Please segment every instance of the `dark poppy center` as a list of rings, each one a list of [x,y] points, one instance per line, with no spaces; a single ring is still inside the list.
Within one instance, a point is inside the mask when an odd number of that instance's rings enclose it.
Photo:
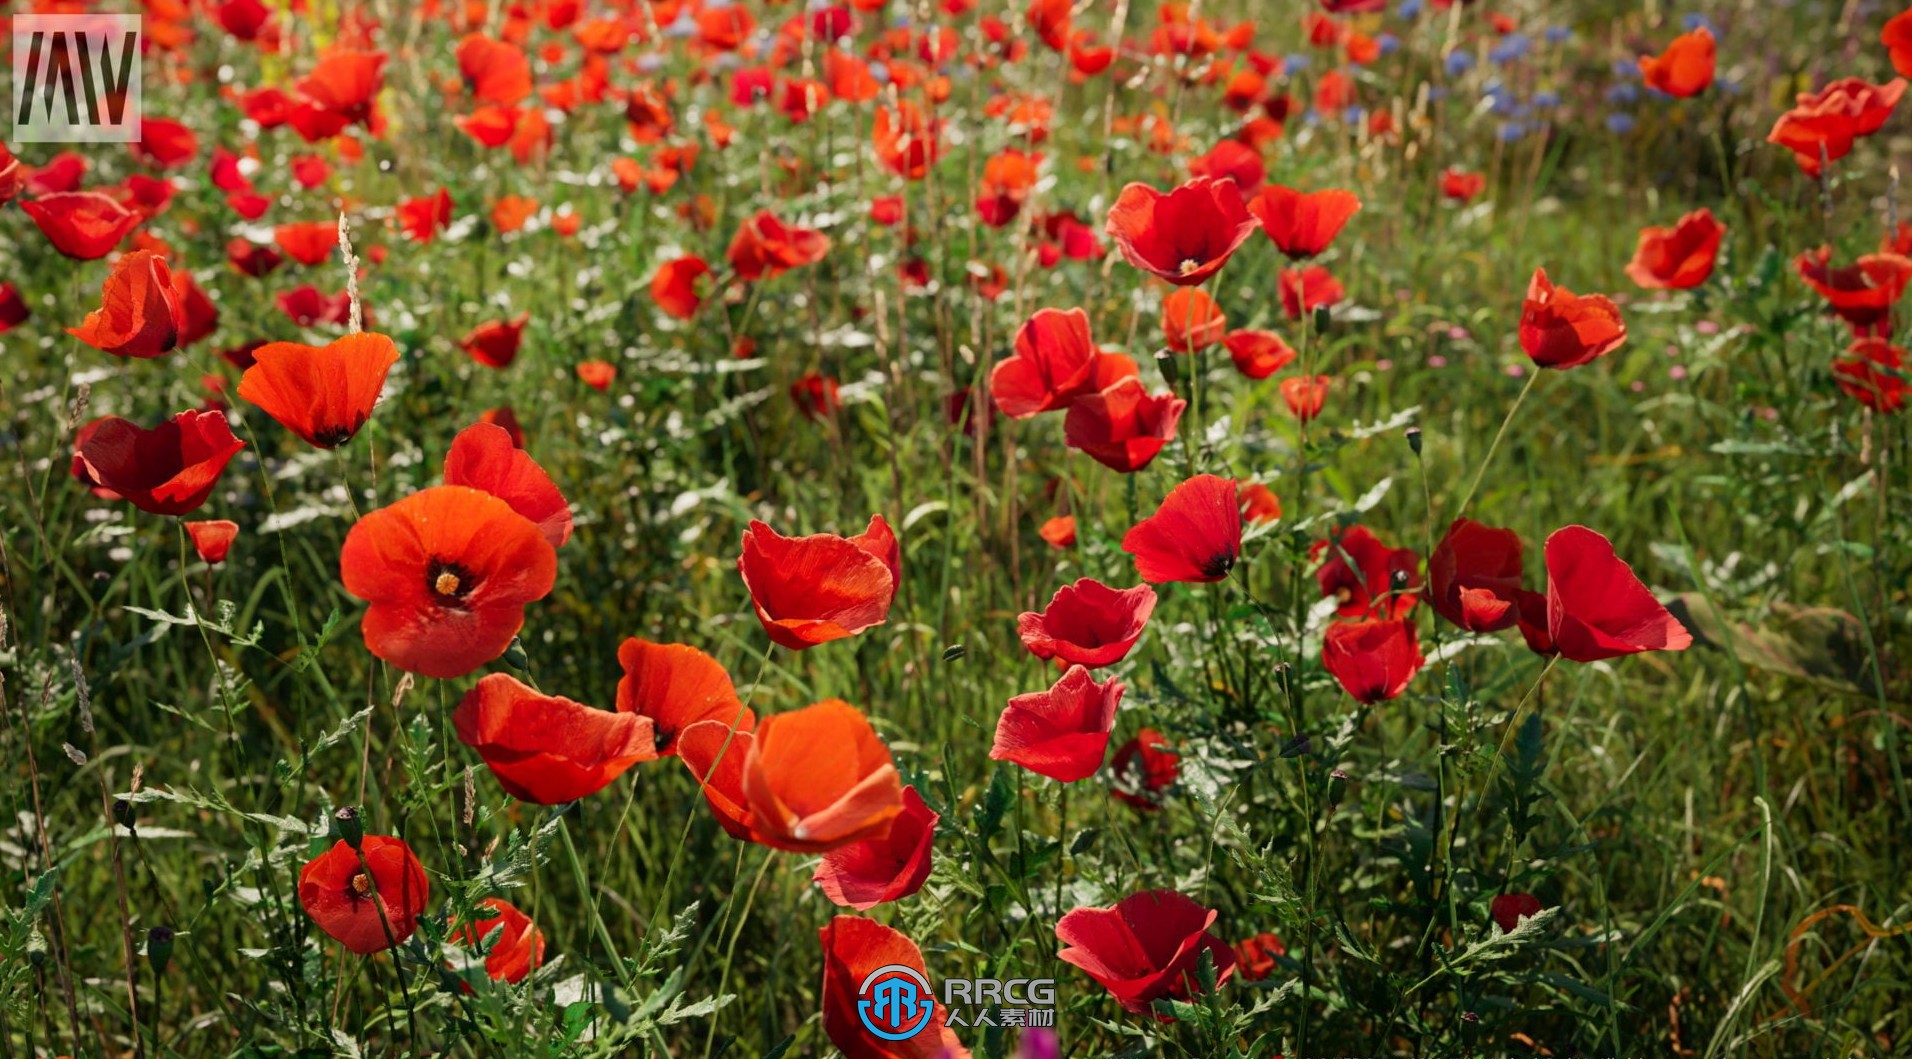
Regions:
[[[1234,564],[1235,560],[1235,554],[1224,552],[1210,557],[1202,563],[1201,568],[1204,576],[1212,578],[1220,578],[1226,576]]]
[[[427,567],[425,578],[427,588],[439,605],[463,609],[466,600],[476,585],[478,579],[468,568],[456,562],[434,557]]]

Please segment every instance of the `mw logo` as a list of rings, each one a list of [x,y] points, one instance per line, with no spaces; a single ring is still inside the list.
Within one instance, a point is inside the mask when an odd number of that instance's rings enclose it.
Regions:
[[[13,18],[14,139],[26,142],[133,142],[138,140],[141,96],[141,17],[136,15],[18,15]]]

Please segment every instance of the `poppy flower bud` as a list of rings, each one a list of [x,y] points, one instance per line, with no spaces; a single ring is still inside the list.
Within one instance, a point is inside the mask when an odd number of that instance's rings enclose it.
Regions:
[[[136,817],[132,805],[124,799],[115,799],[112,804],[111,809],[113,819],[116,824],[124,828],[130,833],[136,832]]]
[[[1324,333],[1329,329],[1331,322],[1331,308],[1327,305],[1319,305],[1314,308],[1314,315],[1313,326],[1317,334]]]
[[[1409,575],[1407,570],[1397,568],[1390,573],[1390,586],[1391,590],[1398,593],[1406,590],[1409,586]]]
[[[1175,356],[1168,349],[1157,352],[1156,362],[1164,379],[1171,388],[1179,386],[1181,381],[1179,364]]]
[[[175,935],[173,928],[161,925],[151,928],[148,933],[146,951],[156,977],[163,974],[169,965],[174,945]]]
[[[363,823],[359,809],[354,806],[344,806],[334,812],[334,830],[338,838],[354,850],[360,850],[364,834]]]
[[[1410,427],[1406,432],[1406,439],[1413,453],[1418,457],[1423,453],[1423,433],[1419,427]]]
[[[501,658],[507,665],[521,672],[526,672],[529,668],[529,661],[528,656],[522,644],[521,638],[514,636]]]

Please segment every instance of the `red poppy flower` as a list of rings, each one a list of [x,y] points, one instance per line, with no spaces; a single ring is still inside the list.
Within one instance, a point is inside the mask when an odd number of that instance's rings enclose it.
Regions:
[[[1191,477],[1171,490],[1154,514],[1136,524],[1123,536],[1122,550],[1134,556],[1139,576],[1151,583],[1220,581],[1228,575],[1241,551],[1242,521],[1235,480],[1204,474]]]
[[[1065,946],[1058,958],[1077,967],[1104,986],[1127,1011],[1145,1013],[1154,1000],[1172,995],[1189,996],[1200,992],[1195,973],[1204,951],[1210,953],[1217,972],[1217,985],[1229,980],[1237,960],[1231,948],[1210,932],[1218,913],[1173,890],[1154,890],[1131,895],[1110,908],[1079,907],[1064,915],[1056,927],[1056,935]]]
[[[103,285],[101,307],[89,313],[80,327],[68,328],[68,333],[90,346],[120,357],[149,358],[161,356],[177,347],[182,320],[174,295],[174,279],[163,257],[146,250],[134,250],[120,256]]]
[[[1628,564],[1618,558],[1608,538],[1584,526],[1572,525],[1553,532],[1544,544],[1547,573],[1547,631],[1560,655],[1572,661],[1588,662],[1653,650],[1683,651],[1693,641],[1688,631],[1641,583]]]
[[[31,316],[31,311],[15,285],[10,283],[0,283],[0,334],[4,334],[21,324]]]
[[[582,799],[600,790],[637,763],[657,757],[650,723],[639,714],[601,710],[565,698],[542,694],[506,674],[496,673],[480,678],[453,713],[453,725],[459,741],[476,750],[507,793],[523,801],[551,805]]]
[[[365,834],[358,851],[342,840],[303,866],[298,885],[299,902],[320,929],[358,955],[370,955],[402,943],[411,936],[429,897],[429,881],[420,863],[403,839]]]
[[[1306,193],[1280,185],[1271,185],[1262,189],[1247,205],[1249,212],[1255,216],[1263,230],[1283,254],[1293,260],[1301,260],[1317,256],[1328,248],[1351,217],[1362,208],[1361,200],[1350,191],[1334,190]]]
[[[1415,626],[1406,619],[1332,623],[1325,631],[1322,652],[1322,666],[1359,702],[1370,705],[1399,696],[1426,662],[1418,648]]]
[[[1907,351],[1878,338],[1863,338],[1855,341],[1848,350],[1846,356],[1834,361],[1832,371],[1836,383],[1841,390],[1875,412],[1884,413],[1897,412],[1905,406],[1907,389]]]
[[[34,222],[56,250],[67,257],[79,260],[95,260],[111,252],[143,219],[140,214],[125,207],[113,198],[98,192],[62,192],[20,201],[20,207]]]
[[[821,992],[822,1023],[827,1037],[846,1059],[970,1059],[970,1055],[946,1024],[949,1012],[935,1001],[933,989],[925,999],[934,1006],[924,1030],[902,1041],[887,1041],[870,1033],[858,1011],[866,983],[877,986],[883,979],[870,983],[871,976],[887,967],[910,968],[927,983],[927,971],[921,951],[907,936],[870,918],[840,915],[818,931],[824,958]],[[889,971],[884,977],[909,977],[898,971]]]
[[[1237,369],[1247,378],[1259,380],[1267,378],[1294,361],[1296,353],[1280,336],[1271,331],[1245,329],[1229,332],[1223,336],[1222,341]]]
[[[1544,907],[1538,899],[1527,893],[1499,894],[1493,898],[1490,904],[1491,917],[1502,932],[1509,933],[1516,929],[1522,921],[1540,913]]]
[[[1037,658],[1096,668],[1115,664],[1123,659],[1139,639],[1158,600],[1154,590],[1145,584],[1126,590],[1116,590],[1092,578],[1085,577],[1058,589],[1043,612],[1023,612],[1018,618],[1018,634],[1025,647]]]
[[[330,449],[348,442],[367,422],[382,391],[387,374],[398,358],[398,348],[388,336],[362,331],[342,337],[321,348],[290,342],[272,342],[254,351],[254,365],[243,374],[238,390],[239,396],[259,406],[281,424],[316,447]]]
[[[181,122],[166,118],[148,117],[141,120],[138,142],[133,145],[134,152],[143,160],[160,168],[172,168],[191,161],[198,151],[198,140],[192,130]]]
[[[1711,275],[1725,229],[1706,208],[1687,213],[1671,228],[1649,226],[1641,230],[1635,256],[1626,268],[1626,274],[1644,289],[1689,289],[1702,283]]]
[[[1216,273],[1259,225],[1243,204],[1241,193],[1233,181],[1199,177],[1165,194],[1145,184],[1131,183],[1124,188],[1108,215],[1105,230],[1131,265],[1177,285],[1198,285]]]
[[[1124,686],[1114,679],[1097,685],[1086,667],[1075,664],[1047,691],[1011,697],[1001,715],[989,755],[992,760],[1008,761],[1060,782],[1075,782],[1093,775],[1103,764]]]
[[[1815,93],[1799,93],[1794,107],[1778,119],[1766,140],[1793,151],[1796,163],[1807,176],[1817,178],[1824,162],[1837,161],[1850,153],[1857,139],[1876,133],[1890,117],[1908,84],[1901,77],[1882,85],[1874,85],[1855,77],[1835,81]]]
[[[1475,172],[1471,172],[1454,167],[1449,167],[1441,174],[1440,187],[1443,197],[1453,201],[1464,203],[1470,201],[1485,189],[1485,175]]]
[[[1345,288],[1324,266],[1311,265],[1300,269],[1283,268],[1278,275],[1278,291],[1285,315],[1290,319],[1300,320],[1304,312],[1312,313],[1321,308],[1331,308],[1345,298]]]
[[[586,385],[601,392],[606,391],[615,380],[617,373],[616,366],[606,361],[593,359],[581,362],[576,366],[577,375]]]
[[[476,901],[477,907],[486,910],[455,936],[459,942],[476,949],[497,933],[485,954],[484,969],[489,979],[515,984],[521,981],[544,962],[545,939],[526,914],[501,898],[491,897]]]
[[[309,105],[335,116],[347,124],[370,121],[373,103],[383,87],[383,74],[387,56],[383,51],[361,51],[341,48],[327,53],[295,87]]]
[[[702,304],[703,296],[699,291],[700,281],[711,274],[711,269],[702,259],[694,255],[687,255],[665,263],[652,278],[649,292],[661,310],[676,319],[688,320],[694,317]]]
[[[545,597],[555,581],[556,554],[537,527],[500,499],[477,489],[451,485],[429,488],[361,518],[348,532],[341,554],[341,575],[347,591],[371,604],[360,625],[367,648],[376,656],[413,673],[440,678],[463,676],[502,654],[522,627],[525,604]]]
[[[1028,153],[1016,148],[1009,148],[987,159],[979,183],[976,204],[981,219],[990,227],[1003,227],[1016,218],[1036,183],[1043,155]]]
[[[444,469],[445,485],[473,487],[505,501],[513,510],[534,524],[553,548],[563,546],[570,538],[573,526],[571,510],[563,494],[534,459],[514,443],[509,432],[501,427],[480,422],[461,430],[447,453]]]
[[[486,322],[477,326],[461,340],[461,347],[477,362],[489,367],[501,369],[507,367],[515,360],[521,345],[523,333],[529,318],[529,312],[525,312],[512,319]]]
[[[397,205],[395,215],[401,230],[407,238],[420,243],[430,243],[439,232],[452,221],[454,203],[447,189],[441,188],[434,194],[403,199]]]
[[[1221,340],[1226,330],[1226,318],[1210,296],[1198,288],[1178,288],[1164,300],[1162,318],[1165,343],[1170,350],[1180,353],[1198,352]]]
[[[1678,98],[1688,98],[1704,92],[1714,81],[1716,61],[1716,42],[1710,30],[1703,25],[1675,38],[1659,56],[1643,55],[1638,58],[1638,66],[1647,87]]]
[[[1110,763],[1115,782],[1111,790],[1112,796],[1140,810],[1153,811],[1159,808],[1164,792],[1174,784],[1179,776],[1179,755],[1170,749],[1168,740],[1158,731],[1145,728],[1118,749]]]
[[[1888,49],[1890,61],[1897,73],[1912,78],[1912,8],[1888,20],[1882,28],[1880,41]]]
[[[1027,418],[1043,412],[1068,407],[1082,395],[1096,392],[1137,371],[1132,360],[1121,355],[1100,352],[1090,334],[1088,316],[1084,310],[1039,309],[1017,332],[1013,354],[996,365],[990,375],[990,393],[998,410],[1015,419]]]
[[[874,515],[864,533],[847,538],[832,534],[785,538],[760,521],[753,520],[743,535],[738,567],[760,620],[773,641],[795,651],[850,636],[885,622],[900,582],[900,551],[895,536],[882,515]]]
[[[859,710],[839,700],[828,701],[764,718],[754,732],[731,729],[727,720],[706,720],[686,727],[679,735],[679,758],[704,785],[707,799],[731,833],[772,848],[801,853],[821,853],[853,843],[885,837],[902,808],[902,785],[888,750]]]
[[[1236,139],[1227,139],[1218,143],[1205,154],[1191,161],[1189,167],[1192,175],[1233,181],[1245,196],[1254,196],[1266,179],[1266,166],[1261,154],[1254,148]],[[1253,198],[1248,200],[1248,208],[1253,212]]]
[[[878,159],[886,168],[908,180],[922,180],[940,156],[940,122],[931,121],[917,104],[907,99],[901,99],[892,107],[885,106],[877,108],[872,131],[872,142]]]
[[[829,237],[820,231],[786,224],[768,210],[760,210],[742,225],[728,248],[727,259],[736,275],[746,281],[779,275],[788,269],[818,262],[825,256],[831,244]]]
[[[462,77],[471,90],[474,98],[480,101],[509,106],[520,102],[530,95],[533,87],[532,69],[528,57],[517,45],[474,33],[462,38],[454,54]]]
[[[911,896],[921,888],[931,870],[934,833],[941,816],[928,807],[913,786],[903,787],[902,810],[895,818],[887,836],[849,844],[823,854],[812,879],[834,904],[863,911],[882,903],[893,902]]]
[[[1132,473],[1146,467],[1176,434],[1176,428],[1187,403],[1171,393],[1148,395],[1139,377],[1126,376],[1103,391],[1078,397],[1069,407],[1064,424],[1066,444],[1080,450],[1107,467],[1122,473]]]
[[[1285,946],[1277,936],[1271,933],[1263,932],[1240,942],[1232,947],[1237,960],[1237,972],[1242,979],[1250,982],[1264,980],[1277,969],[1277,958],[1288,954]]]
[[[274,241],[287,255],[302,265],[310,266],[324,263],[339,246],[336,222],[320,221],[282,224],[274,227]]]
[[[789,391],[792,401],[805,416],[813,420],[822,421],[830,419],[841,408],[840,385],[835,378],[812,371],[806,373],[791,384]]]
[[[1337,615],[1344,618],[1385,620],[1404,617],[1416,605],[1420,583],[1418,555],[1410,548],[1389,548],[1364,526],[1357,525],[1332,531],[1328,539],[1316,543],[1310,551],[1311,558],[1327,557],[1315,572],[1321,595],[1338,599]]]
[[[1038,535],[1046,542],[1056,549],[1066,549],[1074,546],[1076,542],[1076,529],[1074,516],[1058,516],[1046,520],[1038,529]]]
[[[218,564],[226,559],[239,530],[237,523],[227,520],[197,520],[183,523],[198,556],[207,564]]]
[[[1474,633],[1488,633],[1512,627],[1518,618],[1517,593],[1522,589],[1523,547],[1520,536],[1511,530],[1491,528],[1468,518],[1455,519],[1430,555],[1428,566],[1430,601],[1436,612],[1453,624]]]
[[[178,330],[178,348],[184,348],[208,337],[216,330],[219,316],[217,307],[203,289],[199,287],[191,272],[184,269],[172,272],[172,295],[177,314]]]
[[[329,298],[316,288],[308,284],[282,293],[276,298],[281,311],[299,327],[313,327],[320,324],[345,325],[350,319],[350,300],[348,291],[341,290]],[[367,309],[365,323],[369,324],[371,315]]]
[[[269,274],[283,263],[284,257],[269,246],[254,243],[242,237],[229,241],[226,247],[227,259],[232,268],[243,275],[256,278]]]
[[[1603,295],[1575,295],[1569,290],[1553,285],[1543,268],[1535,271],[1524,299],[1518,337],[1523,349],[1538,367],[1564,369],[1584,365],[1618,348],[1627,338],[1627,329],[1612,301]]]
[[[1825,299],[1832,311],[1845,320],[1857,336],[1865,337],[1880,331],[1889,331],[1892,309],[1912,280],[1912,259],[1898,254],[1862,255],[1854,265],[1838,268],[1830,267],[1831,247],[1801,253],[1794,264],[1801,278]]]
[[[1279,391],[1290,412],[1301,422],[1308,422],[1319,416],[1323,409],[1332,380],[1329,375],[1316,375],[1312,377],[1297,376],[1284,379],[1279,385]]]
[[[741,704],[727,671],[709,655],[689,645],[655,643],[641,638],[628,638],[619,646],[618,657],[623,673],[617,688],[616,709],[649,719],[658,756],[676,756],[678,735],[690,725],[711,719],[749,731],[755,727],[755,714]]]
[[[76,469],[83,471],[87,480],[150,513],[162,515],[184,515],[203,505],[229,461],[245,444],[233,435],[222,412],[185,411],[149,430],[116,416],[97,420],[81,430],[75,446]]]

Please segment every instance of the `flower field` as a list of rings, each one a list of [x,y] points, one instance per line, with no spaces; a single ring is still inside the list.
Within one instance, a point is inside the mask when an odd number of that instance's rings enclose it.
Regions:
[[[1906,425],[1912,208],[1900,202],[1912,12],[1879,3],[1097,0],[177,0],[108,5],[6,3],[15,118],[0,167],[0,1057],[591,1056],[896,1059],[1912,1055],[1912,668],[1912,450]]]

